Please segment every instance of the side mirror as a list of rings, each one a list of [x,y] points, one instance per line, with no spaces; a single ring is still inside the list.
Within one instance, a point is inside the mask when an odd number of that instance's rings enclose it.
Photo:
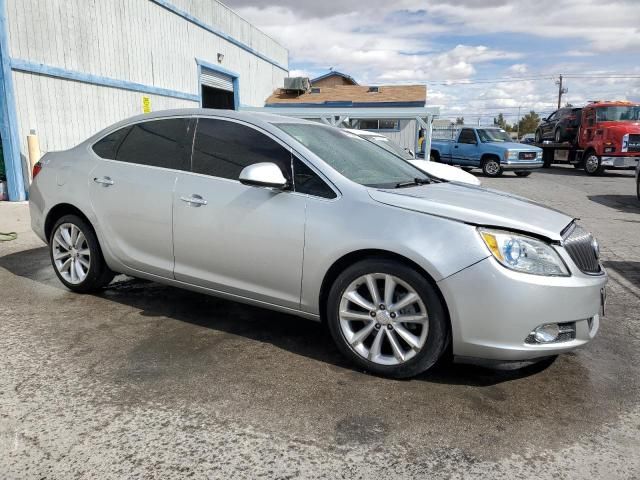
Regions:
[[[239,180],[242,184],[247,185],[280,189],[284,189],[288,186],[288,182],[283,175],[280,169],[275,163],[267,162],[263,162],[250,165],[244,168],[240,173]]]

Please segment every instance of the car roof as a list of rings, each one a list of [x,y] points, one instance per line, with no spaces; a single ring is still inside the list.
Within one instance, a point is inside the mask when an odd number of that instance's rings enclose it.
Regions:
[[[241,111],[216,109],[196,108],[183,108],[179,109],[169,109],[150,113],[142,114],[127,118],[109,126],[93,135],[82,143],[92,143],[108,134],[126,126],[145,121],[159,120],[165,118],[198,116],[199,117],[207,117],[207,116],[240,120],[258,126],[262,125],[264,127],[268,124],[294,123],[318,125],[318,123],[302,119],[283,116],[265,112]]]

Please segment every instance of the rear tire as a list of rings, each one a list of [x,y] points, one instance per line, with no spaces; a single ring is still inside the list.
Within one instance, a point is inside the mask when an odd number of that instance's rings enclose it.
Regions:
[[[439,153],[435,151],[431,151],[430,154],[430,161],[436,162],[440,162],[440,158]]]
[[[49,241],[49,252],[53,268],[60,281],[69,289],[78,293],[87,293],[97,291],[110,283],[115,274],[109,269],[104,260],[97,238],[93,229],[87,222],[78,216],[72,214],[61,217],[54,225]]]
[[[535,137],[534,135],[535,143],[539,144],[542,143],[543,139],[542,138],[542,134],[541,130],[537,129],[535,132]]]
[[[448,323],[444,307],[435,288],[423,275],[412,268],[397,261],[385,259],[367,259],[359,262],[346,269],[337,277],[329,293],[327,307],[327,321],[330,332],[340,352],[352,362],[362,368],[375,374],[395,378],[404,378],[414,376],[431,368],[442,355],[448,344]],[[392,308],[413,294],[414,301],[397,309]],[[376,298],[372,292],[372,287],[378,293]],[[357,304],[350,299],[355,297]]]
[[[499,159],[493,156],[487,158],[483,160],[482,165],[482,170],[484,175],[490,177],[498,177],[502,175],[503,171],[502,167],[500,165]]]
[[[558,128],[557,128],[554,133],[554,139],[555,143],[561,143],[562,139],[561,130]]]
[[[514,172],[516,176],[521,177],[526,177],[530,176],[532,172],[528,171],[518,171]]]

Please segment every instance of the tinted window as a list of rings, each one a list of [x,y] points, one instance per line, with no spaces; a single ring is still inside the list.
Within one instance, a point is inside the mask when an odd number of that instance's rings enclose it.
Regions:
[[[130,127],[126,127],[110,134],[94,144],[93,149],[96,154],[105,159],[115,160],[117,151],[118,148],[130,130]]]
[[[297,158],[294,158],[294,175],[295,191],[306,194],[326,198],[334,198],[337,196],[333,190],[309,167]]]
[[[115,159],[119,161],[181,170],[189,170],[189,162],[188,151],[185,147],[189,123],[189,119],[167,119],[140,123],[131,126],[128,133],[116,151]]]
[[[459,139],[459,143],[462,143],[475,144],[477,140],[474,131],[471,129],[463,129],[460,134]]]
[[[254,163],[271,162],[279,165],[286,179],[291,181],[291,153],[271,138],[253,128],[234,122],[222,120],[201,118],[198,123],[194,145],[192,163],[193,172],[229,179],[237,180],[243,168]]]

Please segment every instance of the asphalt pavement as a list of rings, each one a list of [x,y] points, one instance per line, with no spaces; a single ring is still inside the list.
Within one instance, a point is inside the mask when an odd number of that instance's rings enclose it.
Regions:
[[[356,369],[342,359],[321,324],[149,282],[121,277],[99,295],[76,295],[66,290],[57,279],[50,264],[46,247],[30,232],[28,210],[25,204],[0,203],[0,231],[18,231],[17,240],[0,243],[0,479],[136,478],[596,478],[640,478],[640,203],[636,199],[632,172],[611,172],[603,177],[590,177],[571,168],[554,166],[521,179],[509,173],[498,179],[481,178],[483,185],[520,194],[577,216],[599,238],[604,263],[611,275],[607,312],[597,338],[585,348],[541,363],[488,365],[481,362],[445,364],[415,379],[399,381],[375,377]]]

